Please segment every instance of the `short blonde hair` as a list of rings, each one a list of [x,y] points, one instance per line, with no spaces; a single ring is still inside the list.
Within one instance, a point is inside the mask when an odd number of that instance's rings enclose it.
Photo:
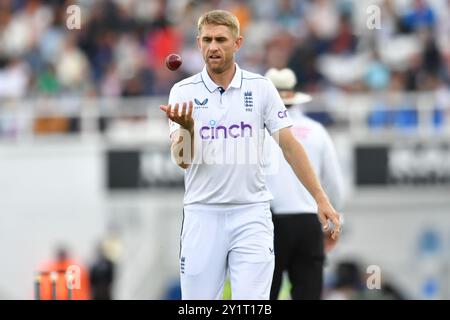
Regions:
[[[199,18],[198,23],[198,33],[201,34],[202,27],[207,24],[218,25],[222,25],[228,27],[231,31],[234,37],[238,37],[240,33],[240,24],[238,19],[235,15],[228,11],[222,10],[214,10],[205,13]]]

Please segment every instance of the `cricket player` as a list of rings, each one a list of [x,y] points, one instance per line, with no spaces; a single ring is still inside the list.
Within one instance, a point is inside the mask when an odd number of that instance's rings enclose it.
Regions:
[[[182,299],[220,299],[227,273],[230,277],[233,299],[269,299],[274,265],[273,228],[269,201],[273,198],[266,187],[263,173],[262,152],[265,138],[264,129],[277,138],[286,159],[317,203],[319,218],[325,229],[329,228],[328,219],[334,223],[333,237],[338,237],[340,230],[338,214],[330,203],[316,176],[303,148],[293,136],[289,128],[292,124],[285,107],[274,85],[265,77],[241,69],[235,62],[235,55],[243,43],[238,20],[231,12],[216,10],[205,13],[199,18],[197,43],[206,64],[202,71],[175,84],[171,90],[168,105],[159,106],[169,119],[172,158],[185,172],[184,210],[181,237],[180,272]]]

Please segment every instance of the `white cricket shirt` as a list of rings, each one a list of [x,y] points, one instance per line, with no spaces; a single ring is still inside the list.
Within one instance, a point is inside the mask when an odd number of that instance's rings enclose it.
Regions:
[[[270,200],[272,196],[267,189],[263,172],[263,152],[266,129],[272,134],[283,128],[291,126],[291,121],[286,113],[286,109],[276,89],[270,80],[260,75],[243,70],[236,63],[236,72],[229,86],[225,90],[212,81],[208,74],[205,66],[202,72],[176,83],[170,93],[169,104],[193,101],[194,105],[193,117],[195,122],[195,150],[193,162],[185,171],[185,192],[184,201],[185,205],[196,203],[209,204],[244,204],[261,202]],[[181,127],[176,123],[170,121],[170,135]]]
[[[328,196],[330,201],[337,210],[341,207],[343,200],[343,182],[342,175],[336,152],[331,139],[324,127],[318,122],[306,117],[298,106],[293,106],[288,111],[289,115],[293,122],[291,129],[296,139],[302,144],[319,179],[324,190]],[[274,212],[278,214],[301,213],[317,213],[317,205],[314,199],[307,190],[301,183],[290,166],[285,159],[279,146],[272,138],[266,140],[265,153],[266,160],[265,165],[266,179],[268,188],[273,196],[271,207]]]

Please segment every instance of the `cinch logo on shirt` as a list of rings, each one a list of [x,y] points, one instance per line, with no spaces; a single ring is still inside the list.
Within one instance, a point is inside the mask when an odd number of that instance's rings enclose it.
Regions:
[[[245,137],[246,133],[249,133],[249,137],[252,137],[252,126],[241,121],[240,124],[233,124],[228,127],[222,125],[215,127],[216,121],[211,119],[210,126],[204,126],[200,128],[200,135],[203,140],[212,140],[222,138],[226,139],[229,137],[234,138]]]

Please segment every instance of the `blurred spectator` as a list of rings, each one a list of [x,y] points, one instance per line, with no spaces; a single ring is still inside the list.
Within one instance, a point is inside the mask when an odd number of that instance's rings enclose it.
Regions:
[[[364,288],[363,280],[360,268],[356,262],[352,261],[343,261],[337,264],[335,274],[335,280],[331,290],[327,291],[325,294],[325,299],[330,300],[351,300],[355,299],[363,292]]]
[[[47,96],[53,96],[58,94],[60,90],[60,84],[56,76],[54,67],[50,64],[48,64],[42,73],[38,74],[37,79],[37,89],[40,94]]]
[[[57,59],[62,49],[64,44],[66,35],[65,31],[63,27],[64,19],[63,15],[55,9],[53,12],[54,14],[53,20],[47,29],[42,32],[42,36],[37,40],[37,44],[43,63],[54,63]]]
[[[100,91],[100,95],[107,97],[117,97],[121,95],[123,88],[122,89],[122,84],[120,80],[116,64],[113,64],[109,65],[106,71],[102,80]]]
[[[386,89],[389,83],[390,79],[390,74],[389,70],[386,65],[381,62],[377,60],[373,60],[368,66],[365,76],[365,81],[367,86],[370,90],[377,91],[381,90]]]
[[[139,64],[143,64],[140,61],[143,59],[144,51],[139,42],[137,35],[132,33],[123,33],[117,40],[115,44],[114,53],[115,63],[111,63],[116,66],[118,78],[123,81],[135,76],[138,70]]]
[[[0,52],[3,52],[7,56],[11,57],[16,56],[23,56],[36,44],[37,40],[41,38],[43,33],[50,24],[52,19],[52,13],[49,7],[43,4],[38,0],[31,0],[26,2],[22,8],[9,16],[10,18],[2,33],[0,33]]]
[[[12,58],[3,61],[3,67],[0,61],[0,98],[22,98],[26,96],[27,92],[27,88],[29,84],[31,77],[29,66],[20,59]]]
[[[266,53],[267,65],[268,65],[274,68],[282,69],[287,63],[290,55],[293,49],[294,40],[292,35],[286,31],[280,30],[276,37],[271,38],[266,44]]]
[[[69,36],[65,41],[64,47],[58,58],[56,65],[56,73],[58,80],[65,89],[76,90],[81,92],[82,87],[86,84],[86,78],[88,74],[88,60],[82,51],[76,46],[75,39]]]
[[[293,2],[289,0],[279,0],[279,8],[278,13],[276,17],[276,22],[284,29],[289,32],[293,35],[295,35],[304,28],[306,27],[301,24],[304,23],[299,11],[295,9]]]
[[[357,41],[357,37],[353,33],[351,22],[351,16],[347,15],[342,15],[340,18],[339,23],[335,37],[332,40],[330,44],[330,51],[335,54],[354,54],[356,49]]]
[[[387,281],[382,278],[380,280],[380,287],[369,289],[366,284],[367,279],[367,275],[364,275],[360,265],[358,262],[352,260],[340,261],[336,266],[332,288],[327,290],[324,295],[324,299],[329,300],[403,300],[407,297],[391,282]]]
[[[155,29],[149,33],[146,41],[147,45],[147,49],[148,57],[150,63],[153,68],[160,68],[165,66],[164,61],[167,55],[174,52],[179,52],[181,48],[182,39],[182,35],[178,33],[178,30],[169,24],[168,21],[163,18],[160,20],[155,22]]]
[[[335,37],[338,30],[339,20],[339,14],[336,9],[334,2],[329,0],[313,0],[309,9],[308,8],[307,17],[308,24],[312,34],[319,39],[324,41],[329,40]]]
[[[92,294],[92,300],[112,300],[113,297],[112,292],[114,280],[115,265],[113,261],[105,254],[105,250],[104,245],[100,244],[97,249],[97,254],[95,260],[90,268],[90,283]]]
[[[238,19],[240,23],[241,33],[245,34],[248,25],[251,21],[252,17],[251,11],[248,5],[248,1],[242,0],[233,0],[224,8],[227,10],[233,13]]]
[[[290,56],[287,66],[294,71],[298,80],[298,89],[305,92],[309,93],[315,91],[318,85],[320,80],[322,80],[322,75],[318,72],[317,67],[317,55],[314,47],[317,42],[317,40],[311,36],[311,37],[304,40],[299,43]]]
[[[409,9],[407,13],[404,17],[404,23],[410,30],[415,31],[420,28],[433,28],[436,21],[436,17],[434,12],[430,6],[429,6],[425,0],[414,0],[412,8]]]
[[[73,279],[72,300],[86,300],[90,299],[90,294],[89,275],[86,269],[81,263],[70,256],[67,247],[61,246],[55,251],[55,256],[52,260],[44,262],[42,266],[38,269],[41,274],[40,297],[43,300],[48,300],[52,299],[52,286],[51,275],[54,271],[57,275],[56,284],[56,299],[61,300],[68,300],[68,290],[66,272],[72,268],[76,271],[72,273]]]
[[[394,0],[385,0],[381,2],[381,19],[380,24],[381,22],[382,28],[376,33],[377,41],[380,42],[387,42],[397,34],[399,30],[400,23],[400,19],[395,8]]]

